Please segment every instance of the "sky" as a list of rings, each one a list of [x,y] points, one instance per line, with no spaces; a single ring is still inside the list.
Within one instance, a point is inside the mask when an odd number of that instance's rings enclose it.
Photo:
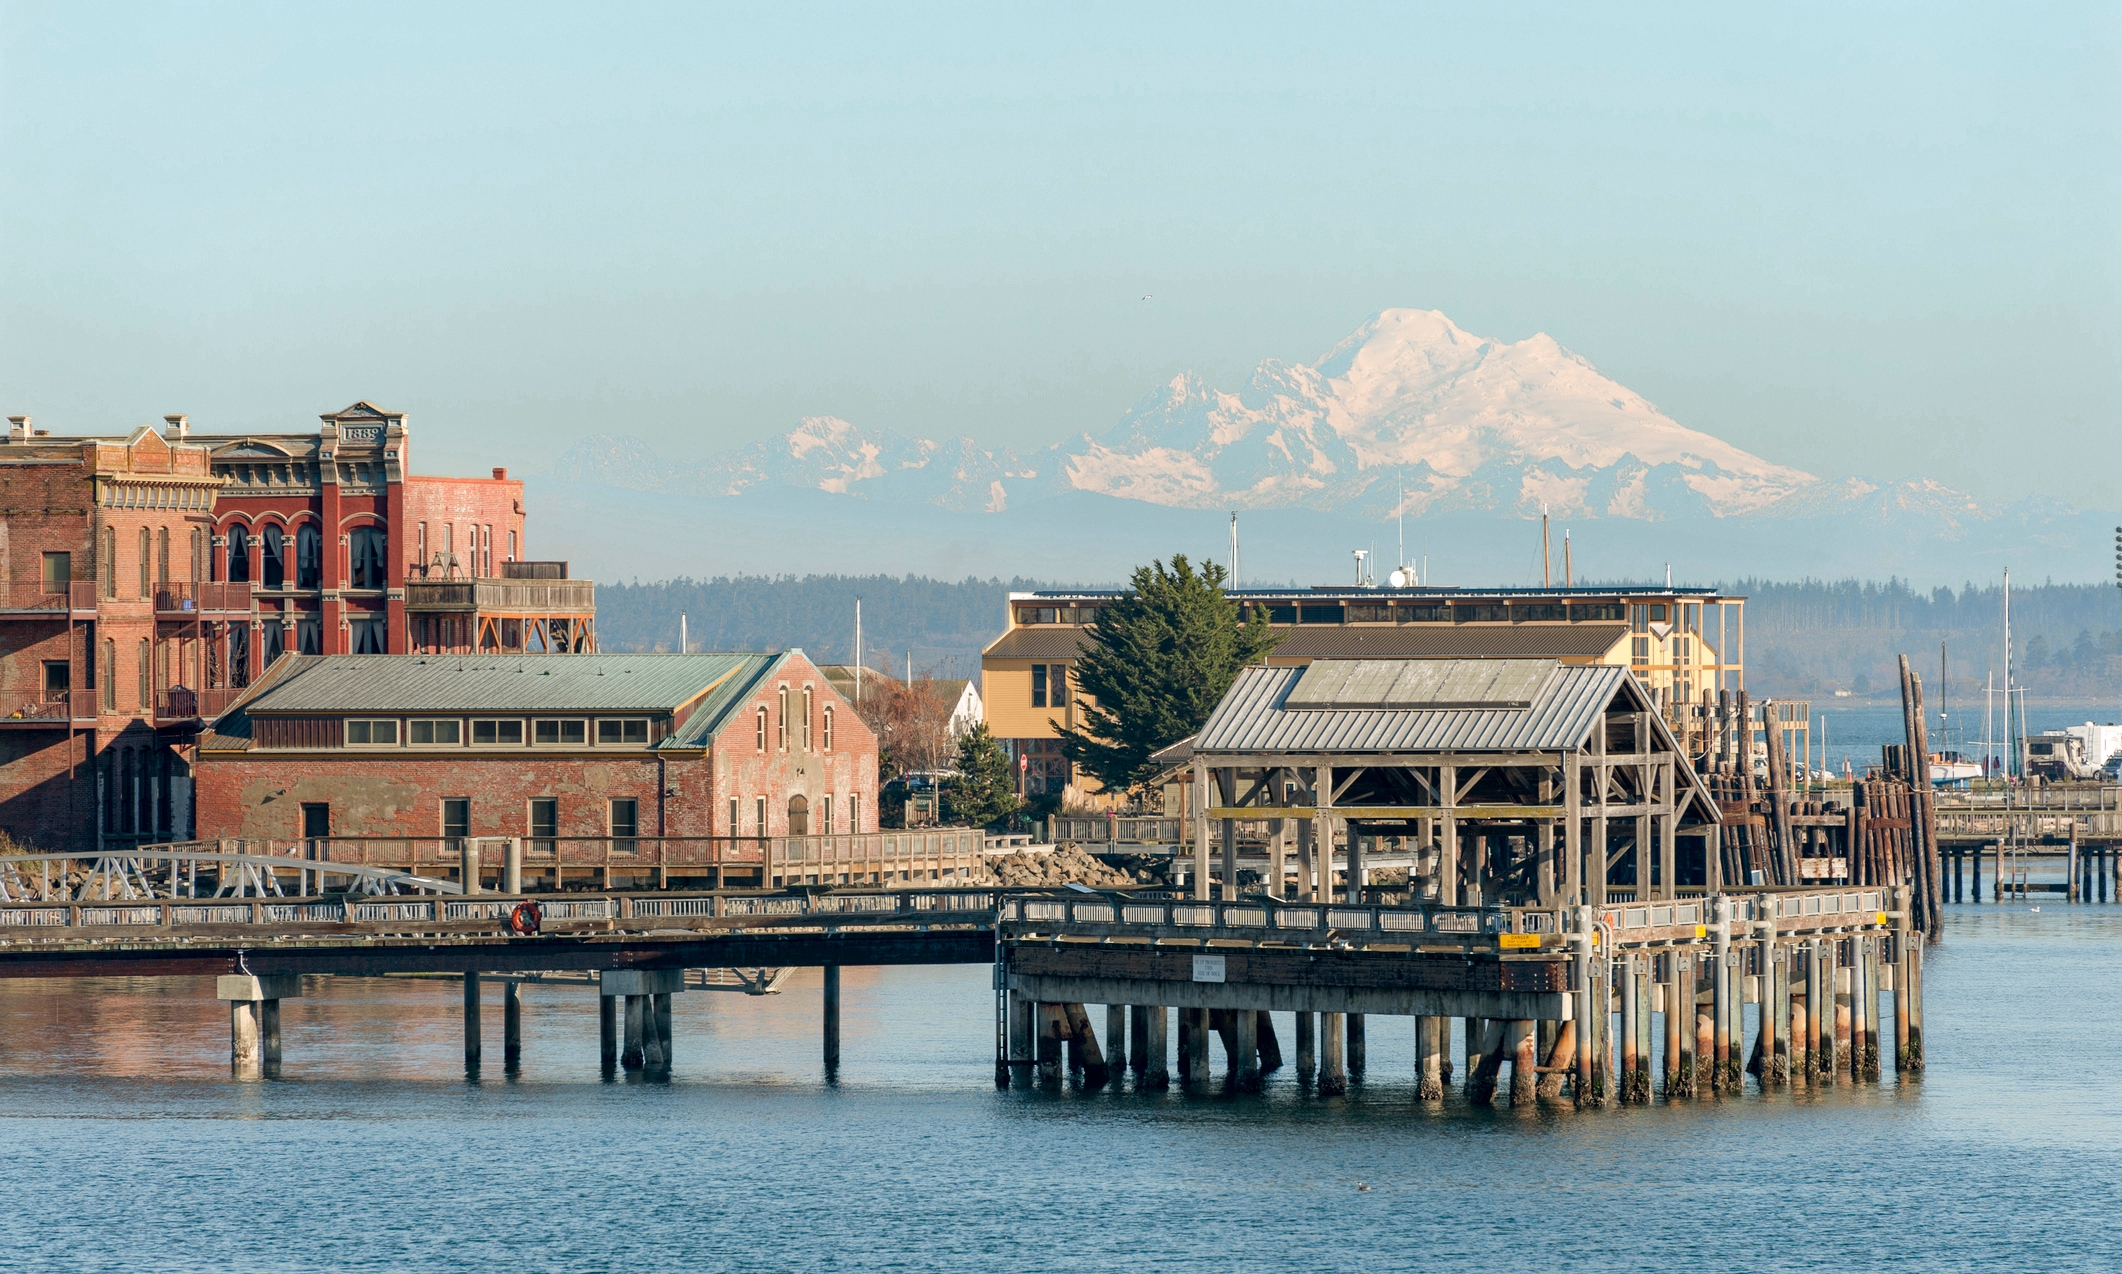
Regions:
[[[301,429],[359,397],[411,414],[421,472],[537,470],[588,434],[631,434],[684,461],[785,431],[807,414],[1027,449],[1113,426],[1129,405],[1184,369],[1234,388],[1262,357],[1311,362],[1377,310],[1440,308],[1469,331],[1513,341],[1544,330],[1684,423],[1821,476],[1932,477],[1997,502],[2040,492],[2093,508],[2122,508],[2122,256],[2115,211],[2122,10],[2102,4],[1725,6],[767,5],[27,4],[0,2],[0,407],[62,432],[119,430],[182,410],[202,429]]]

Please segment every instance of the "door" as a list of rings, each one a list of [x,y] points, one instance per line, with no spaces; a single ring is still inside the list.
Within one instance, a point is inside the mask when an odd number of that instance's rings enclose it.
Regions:
[[[301,806],[302,834],[305,839],[321,839],[330,837],[330,808],[328,803],[303,803]]]
[[[788,804],[788,834],[792,836],[804,836],[809,834],[807,825],[808,815],[808,802],[804,795],[799,794],[791,797]]]

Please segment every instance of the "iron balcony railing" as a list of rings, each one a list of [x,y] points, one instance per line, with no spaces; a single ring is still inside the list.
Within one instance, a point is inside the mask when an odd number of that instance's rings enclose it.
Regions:
[[[252,607],[252,583],[229,582],[165,583],[155,588],[155,610],[160,617],[178,616],[189,617],[211,614],[249,613]]]
[[[92,580],[49,583],[34,581],[0,582],[0,612],[37,614],[56,613],[63,615],[68,611],[95,611],[98,604],[98,589],[96,583]]]

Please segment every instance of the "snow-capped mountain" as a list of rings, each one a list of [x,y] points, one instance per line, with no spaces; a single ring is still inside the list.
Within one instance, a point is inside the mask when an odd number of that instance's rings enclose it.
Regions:
[[[1180,508],[1361,507],[1380,515],[1394,512],[1403,486],[1407,514],[1551,508],[1558,514],[1656,519],[1695,511],[1724,516],[1756,512],[1818,483],[1812,475],[1767,461],[1677,422],[1544,334],[1511,344],[1469,334],[1436,311],[1396,309],[1382,312],[1311,365],[1263,361],[1242,390],[1223,392],[1186,373],[1136,405],[1114,430],[1068,447],[1058,459],[1069,486]]]

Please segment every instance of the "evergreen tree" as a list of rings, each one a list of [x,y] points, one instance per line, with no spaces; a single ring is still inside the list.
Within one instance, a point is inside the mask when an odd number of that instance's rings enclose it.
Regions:
[[[1013,816],[1022,804],[1016,793],[1010,759],[982,722],[960,739],[955,775],[948,780],[944,793],[944,815],[947,822],[991,828]]]
[[[1238,605],[1223,593],[1227,571],[1209,561],[1197,572],[1184,555],[1173,555],[1168,567],[1160,561],[1134,571],[1126,592],[1103,605],[1074,671],[1075,688],[1089,699],[1078,702],[1082,729],[1061,729],[1063,754],[1112,790],[1128,788],[1151,776],[1150,754],[1198,731],[1244,666],[1263,657],[1279,639],[1269,626],[1264,608],[1255,608],[1250,622],[1241,622]]]

